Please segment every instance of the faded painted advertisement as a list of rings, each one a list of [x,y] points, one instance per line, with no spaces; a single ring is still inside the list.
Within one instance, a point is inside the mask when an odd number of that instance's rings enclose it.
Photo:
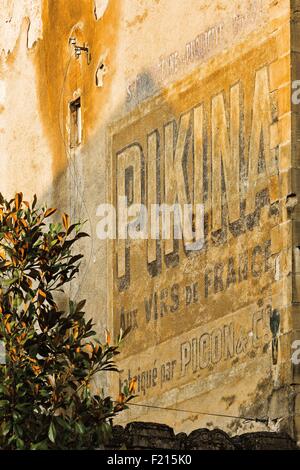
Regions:
[[[272,254],[272,230],[282,222],[279,186],[279,164],[280,140],[278,99],[274,89],[273,68],[276,61],[276,49],[272,40],[227,66],[221,67],[200,81],[195,73],[111,127],[111,202],[117,207],[118,198],[126,197],[129,205],[144,204],[149,208],[153,204],[202,204],[204,208],[204,243],[197,251],[187,250],[188,240],[162,237],[133,240],[118,237],[113,243],[110,272],[112,298],[111,311],[114,332],[130,327],[131,331],[121,356],[120,390],[136,376],[139,398],[160,396],[164,392],[201,379],[201,389],[205,391],[205,380],[221,371],[229,376],[235,364],[250,361],[260,361],[260,357],[268,355],[271,364],[276,364],[278,351],[270,326],[271,318],[280,317],[280,310],[272,293],[275,272]],[[117,213],[117,228],[122,215],[119,209]]]

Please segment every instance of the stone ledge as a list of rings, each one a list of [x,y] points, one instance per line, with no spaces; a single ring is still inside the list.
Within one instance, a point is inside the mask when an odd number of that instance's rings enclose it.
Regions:
[[[248,433],[233,437],[219,429],[210,430],[208,429],[199,429],[194,431],[190,434],[180,433],[176,435],[173,429],[166,425],[153,423],[137,422],[131,422],[124,427],[117,425],[113,427],[113,435],[111,441],[107,444],[106,449],[112,449],[116,450],[120,449],[137,450],[147,449],[150,450],[299,450],[295,442],[289,435],[284,433],[264,432]]]

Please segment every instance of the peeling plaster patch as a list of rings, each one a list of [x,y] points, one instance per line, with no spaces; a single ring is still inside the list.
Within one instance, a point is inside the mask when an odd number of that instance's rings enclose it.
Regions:
[[[32,48],[38,39],[42,37],[42,29],[41,6],[41,0],[34,0],[32,1],[28,0],[24,3],[28,3],[28,10],[26,14],[28,17],[30,22],[28,30],[27,41],[27,46],[30,50]]]
[[[42,0],[1,0],[0,17],[0,22],[2,25],[2,32],[0,40],[0,51],[4,51],[6,55],[13,50],[15,46],[20,33],[21,26],[24,18],[27,17],[29,21],[29,24],[27,36],[27,47],[31,49],[37,40],[42,37],[42,20],[41,16],[42,4]]]
[[[108,51],[106,51],[100,58],[98,67],[96,71],[96,86],[99,87],[103,87],[104,77],[107,74],[108,70],[108,69],[105,62],[106,59],[108,54]]]
[[[104,63],[101,63],[98,68],[96,72],[96,86],[99,87],[103,87],[103,81],[105,74],[106,76],[107,70],[107,69]]]
[[[95,5],[94,10],[96,20],[98,20],[102,18],[108,6],[109,0],[94,0]]]

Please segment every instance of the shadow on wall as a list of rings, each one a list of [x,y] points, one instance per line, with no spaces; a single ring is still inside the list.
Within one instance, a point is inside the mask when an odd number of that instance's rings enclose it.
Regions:
[[[51,149],[53,180],[59,178],[62,173],[66,171],[68,164],[68,153],[65,147],[69,143],[68,132],[68,122],[69,102],[82,95],[82,106],[83,112],[82,119],[84,126],[84,140],[87,141],[105,118],[105,114],[109,108],[109,96],[115,70],[115,62],[120,20],[120,3],[116,0],[111,0],[102,15],[96,16],[95,4],[94,0],[74,0],[70,2],[58,2],[51,0],[44,0],[43,5],[42,19],[43,23],[43,37],[36,45],[35,61],[41,121]],[[84,53],[77,59],[71,57],[72,50],[69,44],[69,40],[71,36],[75,37],[81,46],[85,44],[90,45],[91,59],[89,65]],[[105,94],[96,86],[97,73],[102,58],[105,57],[105,66],[109,71],[105,77]],[[66,191],[62,193],[56,192],[54,204],[61,207]]]

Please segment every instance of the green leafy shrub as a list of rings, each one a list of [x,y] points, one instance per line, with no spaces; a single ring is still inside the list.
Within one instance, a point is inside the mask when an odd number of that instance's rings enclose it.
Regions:
[[[80,231],[80,224],[70,225],[68,216],[63,214],[61,223],[48,223],[49,218],[55,213],[55,209],[37,208],[36,196],[31,204],[23,200],[20,192],[14,199],[7,201],[0,195],[0,340],[4,344],[6,360],[0,366],[0,449],[85,449],[98,447],[108,438],[111,428],[111,420],[117,413],[125,408],[134,388],[134,382],[116,402],[102,394],[97,395],[91,392],[91,381],[100,371],[117,371],[113,358],[119,353],[118,348],[123,334],[119,337],[117,346],[111,346],[109,334],[104,345],[95,338],[92,320],[87,321],[83,310],[85,301],[77,303],[70,301],[68,308],[61,310],[58,305],[57,294],[63,290],[63,286],[77,275],[82,255],[72,256],[72,247],[76,241],[88,235]]]

